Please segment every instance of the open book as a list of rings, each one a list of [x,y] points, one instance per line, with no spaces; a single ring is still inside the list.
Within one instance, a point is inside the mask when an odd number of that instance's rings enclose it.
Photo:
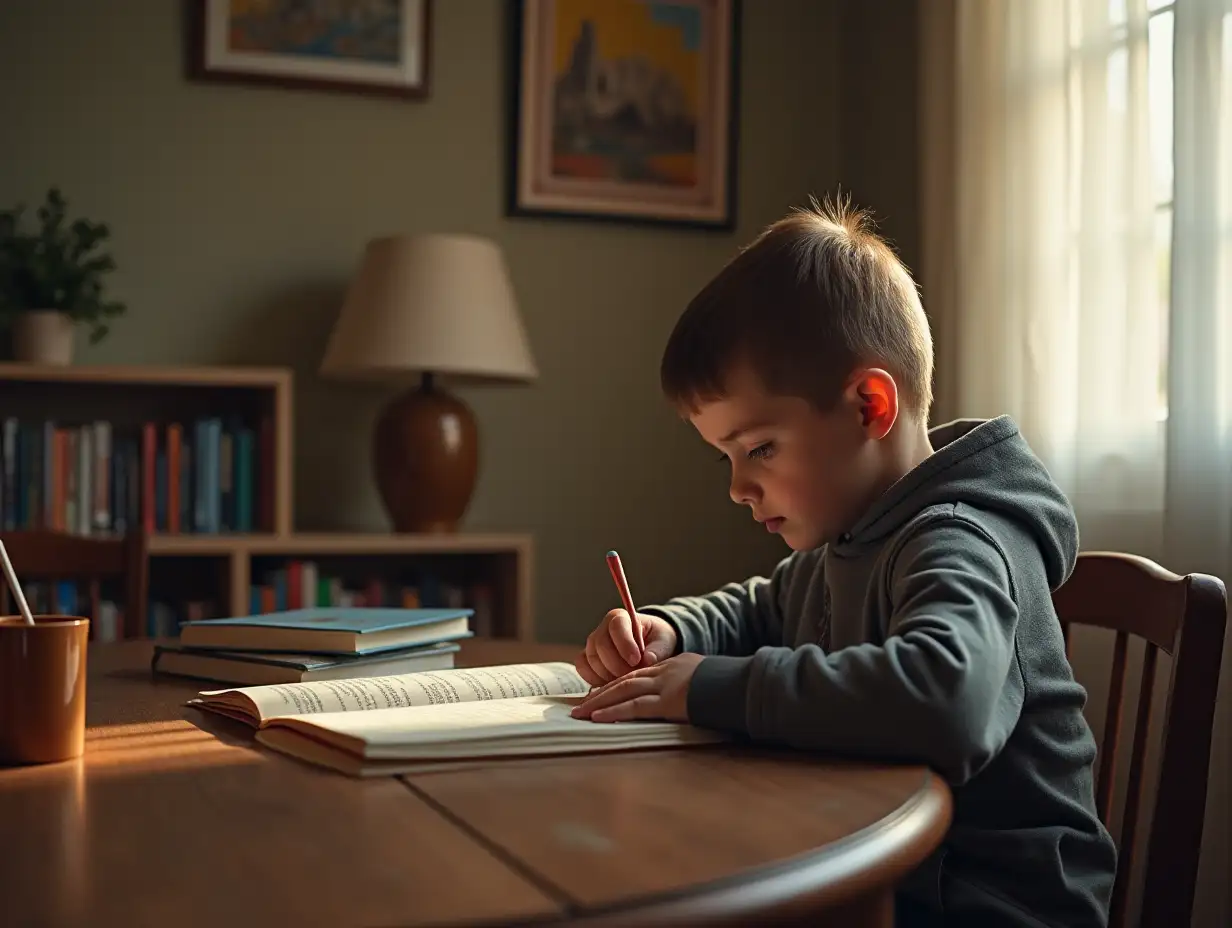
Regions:
[[[257,729],[257,741],[290,756],[355,776],[391,775],[422,768],[428,762],[675,747],[721,741],[722,735],[685,724],[660,721],[601,723],[571,718],[570,711],[590,688],[570,664],[557,662],[417,672],[391,676],[269,685],[201,692],[189,705],[243,721]]]

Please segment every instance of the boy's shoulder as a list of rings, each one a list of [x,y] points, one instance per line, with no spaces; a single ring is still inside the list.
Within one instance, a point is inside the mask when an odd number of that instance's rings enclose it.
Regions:
[[[1009,416],[986,420],[957,420],[929,431],[934,453],[890,490],[847,541],[848,545],[873,544],[894,549],[909,545],[927,552],[930,546],[953,545],[957,537],[976,547],[991,545],[1001,554],[1011,575],[1022,574],[1025,581],[1038,571],[1041,580],[1054,588],[1070,575],[1078,548],[1078,522],[1071,503]]]
[[[880,559],[889,571],[904,561],[928,564],[943,559],[951,563],[961,563],[965,557],[974,564],[985,561],[990,553],[1003,562],[1008,575],[1015,577],[1024,572],[1051,575],[1057,584],[1070,574],[1077,551],[1077,531],[1069,532],[1029,519],[1010,509],[959,500],[922,506],[886,540]]]

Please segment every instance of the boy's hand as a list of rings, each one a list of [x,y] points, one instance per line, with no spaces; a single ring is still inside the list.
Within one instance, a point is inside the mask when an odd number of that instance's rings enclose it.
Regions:
[[[644,653],[639,653],[631,619],[625,609],[614,609],[608,613],[588,638],[584,650],[575,661],[575,667],[584,680],[593,686],[600,686],[624,675],[639,667],[650,667],[672,655],[677,645],[677,634],[666,620],[637,612],[635,619],[640,627],[645,648]]]
[[[593,691],[572,710],[573,717],[599,722],[617,722],[638,719],[659,719],[688,723],[687,696],[691,678],[704,655],[692,653],[684,653],[669,658],[653,666],[636,669],[624,676]]]

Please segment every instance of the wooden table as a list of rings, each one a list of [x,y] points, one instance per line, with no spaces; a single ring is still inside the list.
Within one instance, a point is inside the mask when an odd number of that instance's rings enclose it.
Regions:
[[[936,847],[949,823],[950,795],[943,782],[923,768],[866,766],[733,746],[481,764],[394,779],[357,780],[297,763],[253,744],[248,730],[181,705],[204,684],[150,680],[148,642],[91,647],[87,747],[83,759],[60,764],[0,770],[0,923],[7,925],[199,925],[266,924],[404,926],[559,921],[587,924],[746,924],[762,922],[769,911],[805,916],[808,925],[891,925],[893,886]],[[470,665],[573,658],[573,647],[473,641],[463,646],[462,663]]]

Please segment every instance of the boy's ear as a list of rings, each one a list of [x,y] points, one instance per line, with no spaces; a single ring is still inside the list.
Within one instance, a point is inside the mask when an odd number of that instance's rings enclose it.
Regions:
[[[891,375],[883,369],[872,368],[858,371],[851,384],[850,393],[861,418],[861,423],[871,439],[880,440],[888,434],[897,418],[898,410],[898,393],[896,383]]]

